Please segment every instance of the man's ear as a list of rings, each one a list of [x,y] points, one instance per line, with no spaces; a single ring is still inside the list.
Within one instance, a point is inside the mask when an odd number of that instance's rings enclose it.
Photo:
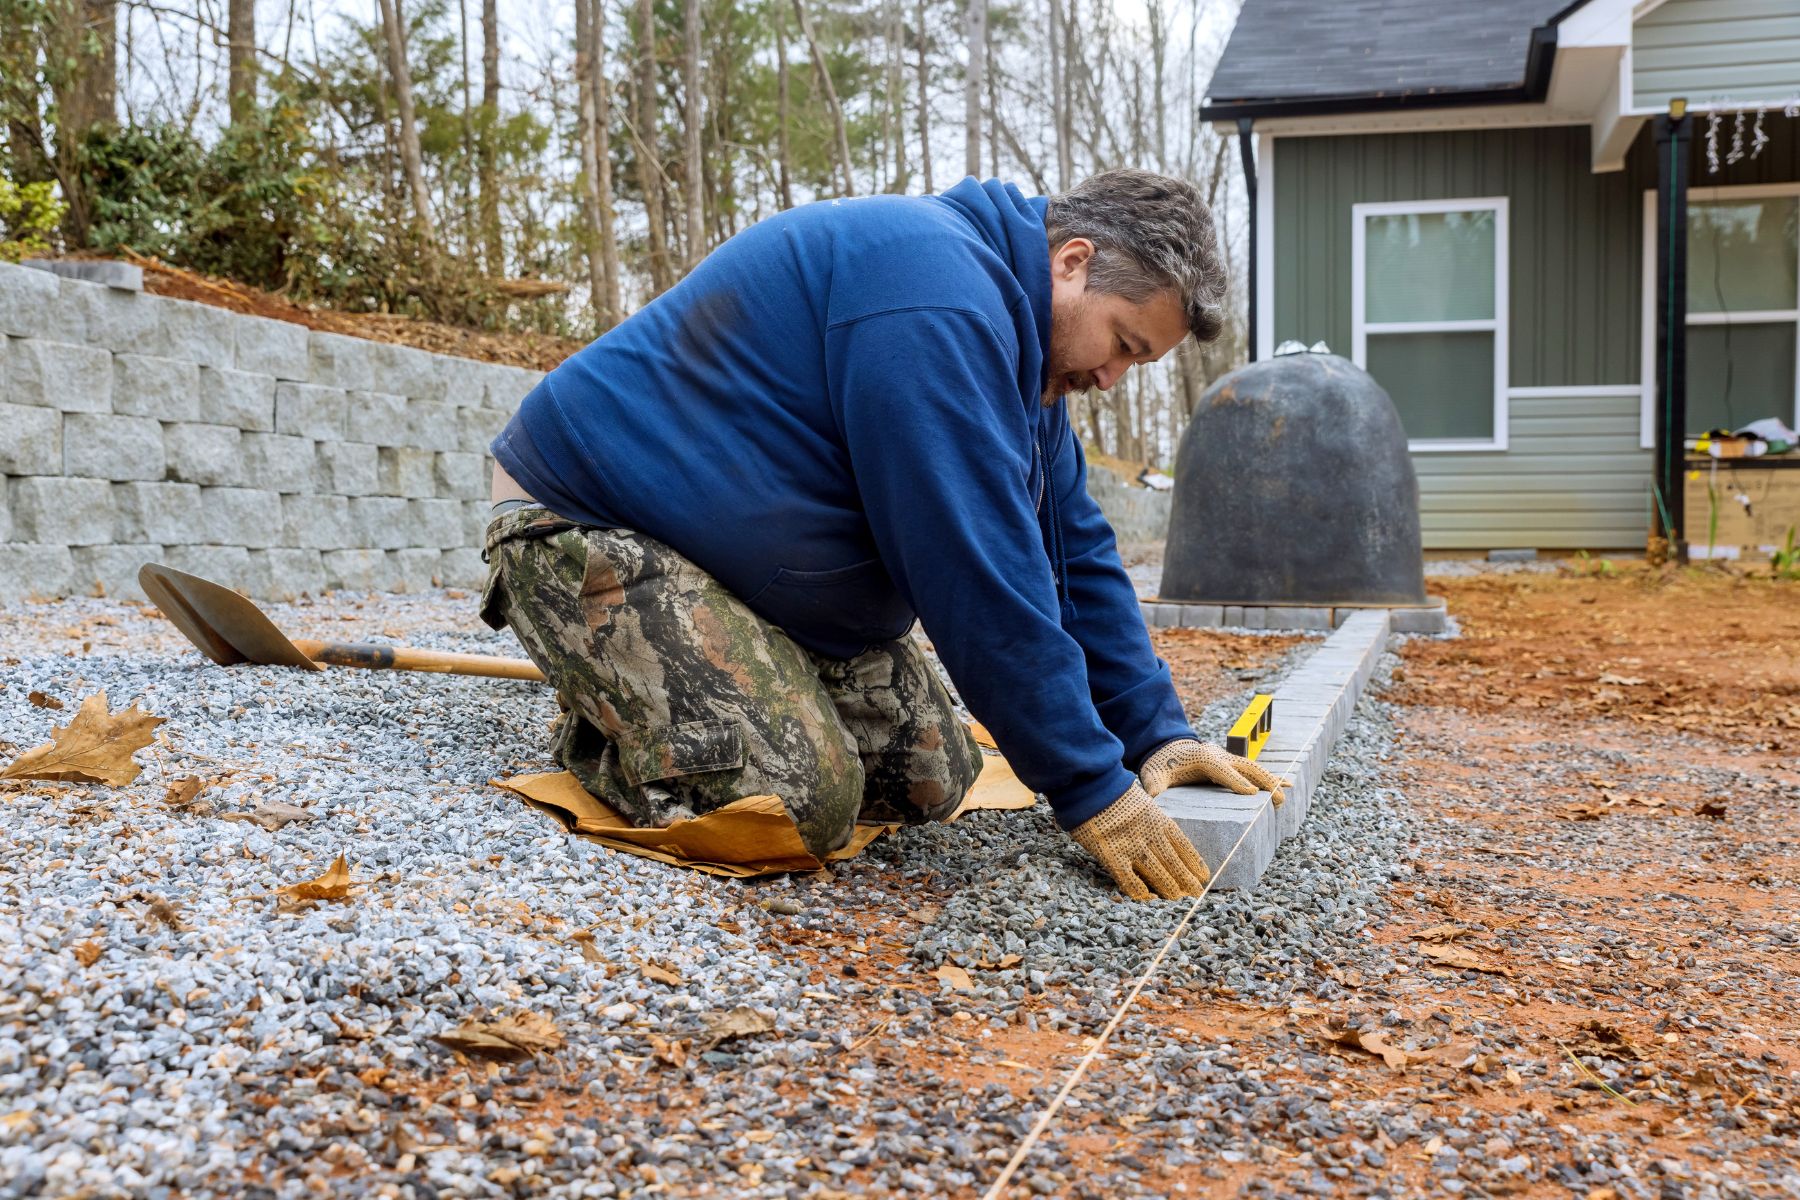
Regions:
[[[1094,252],[1094,244],[1087,239],[1077,237],[1069,239],[1051,251],[1051,272],[1053,280],[1080,286],[1085,286],[1088,263]]]

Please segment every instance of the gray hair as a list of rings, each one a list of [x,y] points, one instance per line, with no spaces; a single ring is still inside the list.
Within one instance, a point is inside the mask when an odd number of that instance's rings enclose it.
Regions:
[[[1227,283],[1211,213],[1198,188],[1187,181],[1134,169],[1115,169],[1091,177],[1074,188],[1049,198],[1046,223],[1052,251],[1075,237],[1087,239],[1096,247],[1088,265],[1087,286],[1101,293],[1117,295],[1140,305],[1161,292],[1174,292],[1183,304],[1190,332],[1199,343],[1215,340],[1222,330]]]

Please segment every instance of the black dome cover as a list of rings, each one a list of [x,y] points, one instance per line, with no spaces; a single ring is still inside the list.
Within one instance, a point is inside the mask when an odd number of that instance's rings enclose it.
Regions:
[[[1161,595],[1164,599],[1233,604],[1314,605],[1338,604],[1420,605],[1425,602],[1416,479],[1403,430],[1389,396],[1367,373],[1338,355],[1299,353],[1247,366],[1217,381],[1202,398],[1180,444]]]

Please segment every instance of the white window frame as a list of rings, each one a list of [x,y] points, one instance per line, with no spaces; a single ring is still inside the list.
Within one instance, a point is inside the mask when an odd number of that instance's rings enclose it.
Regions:
[[[1369,334],[1489,331],[1494,334],[1493,437],[1489,439],[1408,439],[1409,451],[1422,453],[1508,450],[1509,260],[1509,202],[1506,196],[1435,200],[1359,203],[1352,205],[1352,360],[1359,368],[1367,368],[1367,339]],[[1366,320],[1366,219],[1373,216],[1484,211],[1495,213],[1494,317],[1490,319],[1425,322],[1370,322]]]
[[[1643,250],[1642,255],[1640,448],[1650,449],[1655,447],[1656,374],[1657,192],[1649,188],[1643,194]],[[1687,325],[1760,324],[1788,321],[1795,323],[1796,353],[1796,374],[1790,426],[1800,427],[1800,294],[1796,294],[1796,308],[1784,310],[1762,310],[1725,313],[1688,313]],[[1800,182],[1689,188],[1688,202],[1711,202],[1800,195]],[[1800,279],[1800,260],[1795,267]]]

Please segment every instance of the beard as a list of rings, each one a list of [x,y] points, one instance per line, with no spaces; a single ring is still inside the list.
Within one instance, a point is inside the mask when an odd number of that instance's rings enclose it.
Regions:
[[[1053,305],[1049,345],[1046,355],[1046,381],[1041,400],[1043,407],[1051,407],[1068,392],[1091,389],[1096,385],[1090,373],[1072,368],[1067,347],[1089,304],[1084,297],[1062,305]]]

